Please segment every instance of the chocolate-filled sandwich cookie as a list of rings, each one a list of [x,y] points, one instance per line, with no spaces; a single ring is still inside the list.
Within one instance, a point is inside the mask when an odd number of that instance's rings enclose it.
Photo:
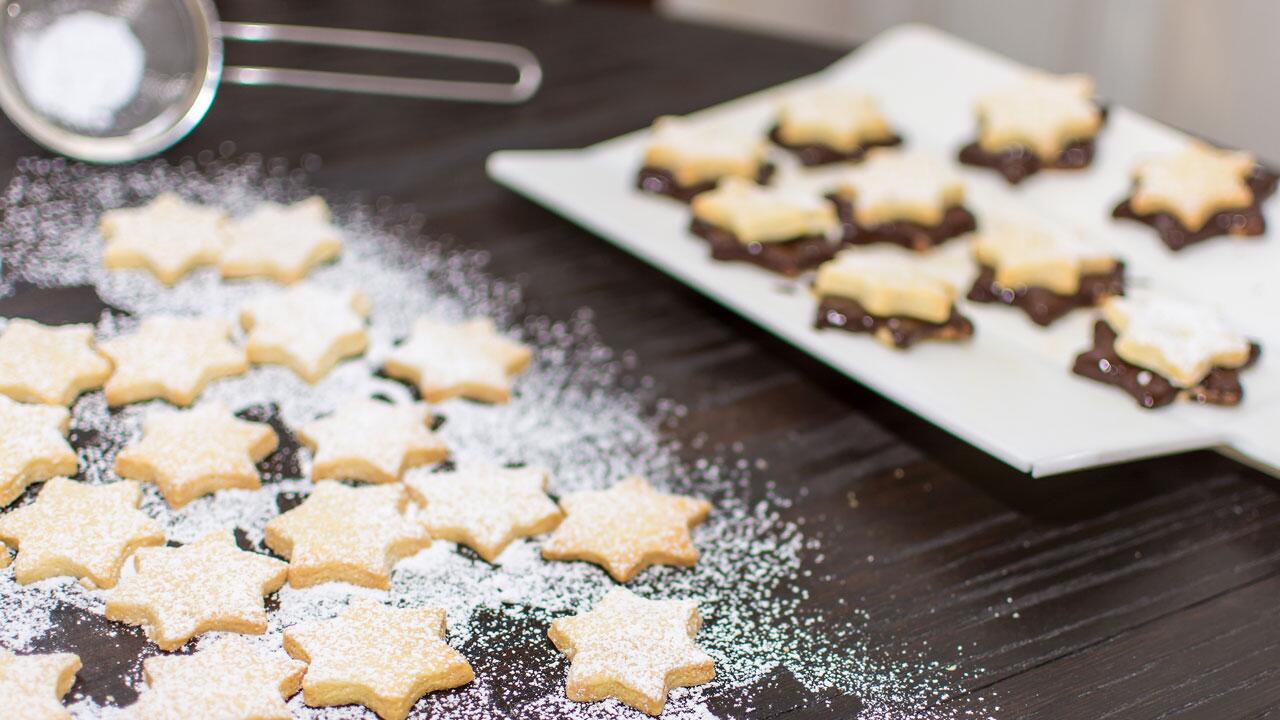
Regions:
[[[839,229],[835,210],[821,195],[796,187],[763,187],[739,178],[727,178],[715,189],[700,195],[693,200],[691,207],[693,215],[690,231],[709,242],[713,259],[725,261],[746,261],[790,278],[816,267],[834,255]]]
[[[713,189],[721,179],[734,177],[765,184],[772,178],[775,169],[768,159],[768,143],[756,134],[736,127],[699,123],[678,117],[660,117],[654,122],[642,166],[636,178],[636,187],[641,191],[668,196],[686,203],[700,193]]]
[[[852,89],[829,86],[794,94],[783,100],[779,106],[778,119],[769,136],[774,143],[793,153],[804,166],[815,166],[841,162],[861,162],[870,148],[900,145],[903,140],[892,128],[872,97]]]

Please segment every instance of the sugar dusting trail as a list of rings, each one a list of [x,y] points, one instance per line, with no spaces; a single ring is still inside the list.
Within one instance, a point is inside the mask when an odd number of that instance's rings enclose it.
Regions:
[[[716,661],[717,679],[709,685],[672,692],[667,718],[740,717],[758,708],[750,690],[792,676],[815,703],[835,692],[856,696],[866,718],[951,717],[944,700],[955,696],[963,674],[941,670],[939,662],[889,660],[889,651],[865,646],[857,612],[848,619],[826,618],[806,601],[820,543],[780,516],[786,497],[752,498],[749,463],[726,457],[686,464],[658,427],[678,420],[678,406],[655,397],[628,359],[600,343],[587,309],[566,320],[518,316],[520,286],[484,273],[484,253],[446,250],[421,234],[423,218],[411,208],[367,205],[330,196],[346,244],[342,259],[311,276],[320,286],[363,289],[374,300],[370,351],[311,386],[281,367],[256,367],[245,376],[216,382],[201,396],[236,408],[270,408],[291,428],[332,410],[350,395],[409,399],[407,387],[373,374],[419,313],[454,319],[486,314],[537,349],[534,365],[517,383],[517,399],[497,408],[454,400],[437,407],[446,420],[439,430],[458,460],[537,464],[550,470],[552,495],[609,485],[628,474],[644,474],[659,487],[711,499],[714,513],[694,534],[703,555],[695,569],[654,568],[627,586],[644,597],[696,599],[706,622],[698,640]],[[476,683],[420,701],[414,716],[580,718],[640,717],[614,701],[583,705],[563,698],[564,661],[546,639],[546,626],[557,616],[590,608],[613,584],[597,566],[542,561],[536,539],[516,542],[492,565],[443,541],[397,565],[389,593],[334,583],[298,591],[286,586],[272,602],[269,632],[252,640],[279,653],[281,631],[294,623],[334,616],[354,597],[366,596],[403,606],[439,606],[448,611],[450,641],[476,664]],[[216,159],[210,155],[176,165],[158,161],[125,168],[88,167],[55,160],[23,160],[3,197],[1,297],[29,283],[44,287],[91,285],[116,312],[104,311],[97,327],[102,337],[127,331],[144,315],[159,312],[202,313],[234,320],[240,303],[274,286],[262,281],[222,283],[212,269],[200,269],[170,290],[142,272],[103,270],[96,219],[104,209],[140,203],[166,190],[240,214],[261,200],[292,201],[313,194],[303,171],[258,158]],[[279,462],[260,491],[225,491],[173,511],[149,485],[142,507],[165,525],[170,539],[186,543],[213,529],[235,527],[242,545],[261,548],[264,525],[309,492],[308,454],[302,450]],[[18,650],[51,649],[50,635],[61,607],[101,616],[103,594],[62,579],[18,587],[10,570],[0,571],[0,645]],[[73,433],[86,482],[114,482],[110,466],[118,449],[138,435],[147,403],[109,412],[100,393],[90,393],[74,406]],[[112,717],[120,698],[97,695],[73,698],[77,717]],[[298,696],[289,704],[297,716],[319,718],[372,717],[359,707],[309,709]],[[130,696],[140,688],[142,649],[118,695]]]

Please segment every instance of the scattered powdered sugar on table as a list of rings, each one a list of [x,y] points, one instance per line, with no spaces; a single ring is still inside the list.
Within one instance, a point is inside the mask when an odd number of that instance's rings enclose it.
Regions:
[[[660,427],[680,416],[678,405],[654,398],[627,358],[600,343],[587,309],[566,320],[519,316],[520,286],[485,274],[483,252],[450,250],[421,236],[422,216],[410,208],[376,207],[330,197],[346,245],[339,261],[312,274],[312,281],[325,287],[362,290],[372,298],[369,351],[310,386],[282,367],[266,366],[210,385],[200,401],[221,400],[236,410],[276,411],[286,427],[298,427],[355,395],[411,399],[408,387],[373,374],[420,313],[450,320],[489,314],[509,333],[536,347],[534,364],[517,382],[515,400],[499,407],[453,400],[435,407],[445,421],[438,431],[458,462],[525,463],[548,469],[552,496],[610,485],[630,474],[642,474],[664,491],[696,495],[714,503],[711,517],[693,533],[702,556],[694,569],[656,567],[626,586],[643,597],[695,600],[705,623],[696,641],[715,659],[717,677],[710,685],[673,690],[665,717],[692,719],[751,713],[751,686],[768,686],[778,674],[794,676],[817,703],[828,688],[859,697],[865,718],[952,716],[943,706],[962,674],[944,672],[937,663],[888,661],[888,652],[863,644],[858,613],[846,619],[826,617],[806,602],[820,543],[781,518],[785,497],[760,497],[749,488],[750,463],[718,456],[689,465]],[[535,538],[516,541],[491,566],[469,551],[441,541],[396,566],[389,592],[332,583],[299,590],[286,586],[271,600],[268,633],[249,639],[271,652],[280,652],[282,631],[295,623],[335,616],[356,596],[408,607],[435,606],[447,610],[449,641],[476,665],[477,680],[464,688],[430,696],[417,705],[417,717],[640,717],[615,701],[579,705],[564,698],[565,661],[551,646],[545,632],[554,617],[588,610],[614,583],[592,564],[543,561]],[[106,303],[130,315],[104,311],[97,328],[102,338],[135,328],[139,316],[160,312],[197,313],[233,320],[241,303],[275,286],[264,281],[221,282],[213,269],[201,269],[170,289],[143,272],[103,270],[96,220],[104,209],[138,204],[166,190],[241,215],[261,200],[292,201],[311,195],[304,173],[277,161],[213,159],[211,155],[175,166],[159,161],[125,168],[94,168],[52,160],[23,160],[2,199],[0,295],[15,292],[23,282],[45,287],[92,285]],[[223,491],[173,511],[148,484],[142,509],[162,523],[172,541],[189,542],[213,530],[234,527],[242,546],[261,549],[265,524],[310,492],[308,452],[266,476],[263,489]],[[101,616],[104,594],[64,579],[19,587],[8,568],[0,573],[0,645],[20,650],[36,648],[55,625],[53,613],[63,605]],[[87,482],[115,482],[110,467],[118,450],[140,434],[141,417],[158,401],[109,411],[99,391],[83,396],[73,408],[72,434]],[[371,718],[361,707],[308,708],[298,694],[289,706],[301,718]],[[119,715],[114,703],[83,695],[69,698],[78,718]],[[126,685],[140,689],[140,657]]]

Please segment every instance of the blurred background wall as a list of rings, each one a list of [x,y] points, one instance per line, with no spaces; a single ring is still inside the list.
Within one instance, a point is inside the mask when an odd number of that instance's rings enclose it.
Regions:
[[[740,26],[848,47],[900,22],[925,22],[1029,64],[1060,72],[1083,71],[1096,77],[1103,95],[1165,122],[1225,144],[1252,150],[1272,163],[1280,163],[1280,0],[658,0],[658,8],[674,16]]]

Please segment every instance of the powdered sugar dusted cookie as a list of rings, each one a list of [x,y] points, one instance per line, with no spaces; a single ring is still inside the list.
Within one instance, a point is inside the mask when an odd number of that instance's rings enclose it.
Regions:
[[[919,251],[927,250],[949,239],[968,233],[976,228],[976,219],[964,205],[965,188],[959,175],[935,158],[919,153],[882,149],[870,152],[865,163],[845,172],[831,196],[844,229],[843,240],[849,244],[892,243]]]
[[[301,280],[317,265],[335,259],[342,251],[341,233],[331,223],[329,206],[322,198],[316,196],[291,205],[264,202],[246,216],[232,220],[227,227],[228,244],[221,257],[220,268],[224,278],[267,277],[286,284]]]
[[[226,242],[224,232],[227,217],[223,210],[189,203],[172,193],[163,193],[141,207],[111,210],[104,213],[100,222],[100,231],[105,238],[104,261],[107,268],[141,268],[149,270],[164,284],[173,285],[194,267],[217,263]]]
[[[1261,202],[1275,192],[1278,176],[1260,166],[1251,154],[1220,150],[1194,140],[1178,153],[1146,160],[1135,169],[1132,195],[1113,210],[1113,217],[1138,220],[1155,228],[1169,248],[1179,250],[1189,245],[1219,235],[1256,236],[1265,233],[1265,221],[1260,208]]]
[[[654,489],[644,478],[633,475],[607,490],[570,493],[561,499],[561,507],[567,515],[543,546],[542,555],[549,560],[583,560],[601,565],[617,582],[627,582],[648,566],[655,564],[694,566],[699,555],[692,541],[690,529],[705,520],[710,510],[710,504],[700,499],[662,493]]]
[[[176,650],[194,636],[213,630],[261,635],[268,625],[262,597],[279,589],[286,579],[287,564],[274,558],[240,550],[230,531],[216,531],[184,546],[142,548],[133,555],[136,574],[124,576],[106,598],[106,615],[109,619],[143,627],[149,639],[164,651]]]
[[[415,498],[423,507],[419,515],[434,537],[468,545],[487,561],[492,562],[515,539],[539,534],[553,530],[562,518],[560,508],[546,495],[547,471],[536,468],[503,468],[482,464],[469,464],[455,471],[428,474],[406,480],[406,484]]]
[[[31,320],[16,318],[9,320],[0,336],[0,393],[22,402],[71,405],[82,392],[100,387],[112,373],[112,363],[92,348],[93,328],[89,325],[46,326]]]
[[[526,369],[533,355],[529,347],[498,335],[492,320],[485,318],[473,319],[460,324],[448,324],[422,316],[414,324],[409,338],[390,353],[383,368],[387,375],[413,383],[428,402],[438,402],[458,396],[486,402],[501,403],[510,400],[512,377]]]
[[[331,619],[296,625],[285,630],[284,645],[289,655],[309,663],[303,683],[303,700],[311,707],[359,704],[371,709],[383,720],[400,720],[406,717],[416,702],[428,693],[465,685],[474,679],[473,670],[464,657],[445,642],[446,615],[444,610],[433,608],[393,608],[368,600],[354,600],[343,613]]]
[[[1103,304],[1103,318],[1095,325],[1094,348],[1076,358],[1074,370],[1077,374],[1120,387],[1136,398],[1143,407],[1153,408],[1168,404],[1179,398],[1211,404],[1236,405],[1243,399],[1243,390],[1239,381],[1239,371],[1254,363],[1262,349],[1234,329],[1218,312],[1206,306],[1153,292],[1144,292],[1135,296],[1111,298]]]
[[[823,262],[833,256],[839,225],[835,211],[829,202],[818,194],[794,187],[767,188],[736,178],[727,178],[715,189],[701,194],[692,201],[691,231],[710,242],[713,258],[726,261],[743,260],[788,276],[794,276]]]
[[[853,88],[826,86],[791,94],[780,103],[777,123],[770,133],[770,139],[794,153],[804,165],[811,166],[843,161],[861,161],[869,148],[899,145],[903,141],[894,131],[872,97]]]
[[[67,575],[90,580],[97,588],[109,588],[115,586],[122,565],[127,557],[140,547],[164,544],[165,539],[162,527],[138,509],[141,499],[141,489],[137,483],[129,481],[93,486],[57,476],[46,483],[34,502],[0,516],[0,539],[16,548],[15,578],[19,583],[26,584],[56,576]]]
[[[108,405],[117,406],[157,398],[182,406],[191,404],[208,383],[216,379],[245,373],[248,367],[245,351],[230,342],[231,326],[219,319],[155,315],[146,318],[134,333],[110,339],[99,344],[100,350],[116,364],[115,372],[106,383],[104,389]]]
[[[311,422],[298,431],[298,439],[314,453],[312,468],[312,480],[357,480],[373,483],[389,483],[398,481],[409,468],[443,460],[448,456],[448,450],[443,441],[430,430],[433,419],[429,407],[422,403],[395,404],[372,399],[352,399],[340,406],[333,414]]]
[[[950,284],[901,251],[881,252],[866,250],[847,250],[819,268],[813,290],[819,301],[815,328],[836,328],[858,333],[869,333],[883,344],[897,348],[906,348],[922,340],[959,340],[973,336],[973,324],[954,308],[956,291]]]
[[[364,321],[371,309],[371,301],[366,295],[358,291],[328,289],[306,284],[299,285],[259,297],[246,304],[241,310],[240,321],[247,334],[246,349],[249,360],[256,363],[271,363],[287,365],[307,382],[316,383],[342,359],[363,354],[369,341]]]
[[[284,702],[298,692],[307,666],[304,662],[265,653],[241,637],[229,636],[220,639],[190,655],[149,657],[142,663],[147,684],[136,703],[127,709],[132,720],[187,720],[198,707],[201,717],[254,720],[287,720],[293,716]]]
[[[669,196],[687,202],[700,193],[714,188],[721,179],[732,177],[767,184],[775,169],[767,160],[768,146],[756,133],[733,127],[701,123],[678,117],[663,116],[655,120],[643,162],[637,178],[637,187],[642,191]]]
[[[225,489],[256,489],[262,486],[256,464],[276,449],[279,440],[270,425],[242,420],[234,416],[224,404],[213,402],[188,410],[152,410],[145,418],[142,438],[117,454],[114,469],[119,476],[156,484],[171,507],[180,507],[201,496]]]
[[[0,705],[10,717],[20,720],[70,720],[71,714],[62,706],[62,699],[74,684],[76,675],[81,667],[81,661],[77,655],[68,653],[17,655],[5,649],[0,649]]]
[[[709,683],[715,676],[714,662],[694,641],[702,623],[695,602],[676,600],[646,600],[623,588],[615,587],[589,612],[557,619],[550,625],[549,636],[555,645],[571,662],[566,683],[566,695],[571,700],[588,702],[613,697],[633,708],[654,716],[661,715],[670,689]]]
[[[265,528],[265,542],[273,551],[290,560],[289,581],[294,588],[335,581],[382,589],[389,588],[391,567],[400,559],[409,556],[431,544],[427,528],[406,514],[409,498],[404,485],[394,484],[353,488],[339,483],[320,483],[302,504],[270,521]]]
[[[65,408],[46,405],[29,405],[16,402],[0,395],[0,506],[7,505],[21,495],[28,485],[61,475],[74,475],[78,469],[78,459],[74,450],[66,440],[70,425],[70,412]]]

